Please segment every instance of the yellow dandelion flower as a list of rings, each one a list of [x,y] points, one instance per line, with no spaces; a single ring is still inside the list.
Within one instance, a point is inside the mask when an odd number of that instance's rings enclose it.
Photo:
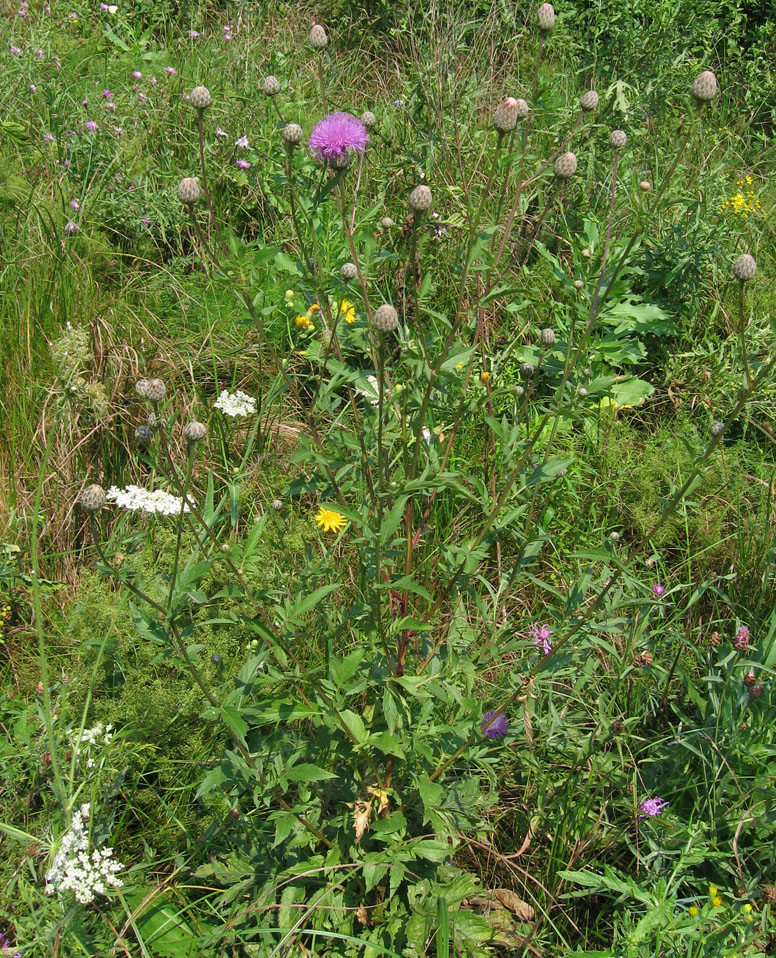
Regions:
[[[323,532],[330,532],[339,533],[344,529],[347,523],[346,517],[335,511],[321,506],[315,518],[316,523],[320,526]]]
[[[716,896],[712,898],[712,905],[716,908],[721,907],[722,903],[722,901],[721,897],[717,896]]]
[[[356,311],[354,306],[350,301],[343,299],[340,303],[339,310],[342,317],[346,323],[351,324],[356,322]]]
[[[698,910],[697,906],[693,905],[688,908],[688,912],[691,917],[693,917],[697,916],[698,912]]]

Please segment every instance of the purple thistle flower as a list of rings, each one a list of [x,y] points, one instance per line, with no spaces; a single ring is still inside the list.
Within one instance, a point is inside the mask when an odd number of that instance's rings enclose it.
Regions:
[[[660,583],[657,583],[652,586],[652,592],[655,597],[660,597],[664,595],[666,591],[665,586]]]
[[[141,71],[137,70],[133,70],[131,76],[137,80],[138,80],[142,79],[142,75]]]
[[[97,131],[98,127],[96,121],[87,121],[85,124],[86,129],[91,132]]]
[[[362,122],[349,113],[342,112],[328,115],[316,124],[311,133],[308,143],[313,154],[322,162],[330,161],[347,155],[350,150],[363,154],[369,138],[366,128]]]
[[[177,71],[172,66],[168,66],[166,67],[165,68],[165,72],[169,75],[177,75]]]
[[[549,655],[552,650],[552,640],[551,638],[552,632],[546,624],[540,626],[535,623],[531,628],[531,634],[534,640],[534,644],[542,649],[544,656]]]
[[[79,200],[74,198],[70,200],[69,205],[73,210],[77,212],[79,210],[80,206]]]
[[[107,100],[112,100],[113,96],[113,95],[112,91],[108,89],[103,89],[102,94],[103,98]]]
[[[78,228],[76,224],[71,220],[70,220],[64,228],[65,233],[69,235],[73,234]]]
[[[663,810],[668,807],[669,803],[658,797],[643,800],[639,805],[642,813],[638,817],[645,817],[645,815],[652,817],[656,817],[660,815]]]
[[[249,148],[249,142],[247,136],[244,135],[235,142],[235,146],[246,149]]]
[[[500,714],[493,710],[489,710],[483,713],[483,718],[481,724],[481,731],[486,737],[494,739],[501,737],[507,734],[509,726],[507,721],[503,713]]]
[[[745,626],[741,626],[736,634],[734,642],[735,648],[741,651],[746,650],[749,646],[751,634],[749,628]]]
[[[245,170],[249,169],[251,164],[245,159],[240,158],[236,160],[236,165],[241,169]]]

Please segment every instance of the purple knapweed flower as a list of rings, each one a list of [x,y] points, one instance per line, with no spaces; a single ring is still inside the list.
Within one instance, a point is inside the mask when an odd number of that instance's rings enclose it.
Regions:
[[[500,714],[493,710],[489,710],[483,713],[483,718],[481,724],[481,730],[484,736],[494,739],[501,737],[507,734],[509,726],[507,721],[503,713]]]
[[[534,624],[531,629],[531,633],[535,645],[541,648],[544,655],[549,655],[552,650],[552,640],[551,638],[552,632],[546,624],[541,626]]]
[[[146,100],[147,98],[146,94],[145,94],[141,91],[138,92],[138,97],[141,102]]]
[[[153,86],[157,85],[158,82],[156,76],[152,75],[150,79],[150,84]]]
[[[751,634],[749,628],[745,626],[741,626],[737,632],[734,641],[735,648],[742,651],[747,649],[749,646]]]
[[[10,958],[21,958],[21,951],[18,950],[14,951],[13,947],[4,933],[0,933],[0,955],[7,956]]]
[[[107,100],[111,100],[113,99],[113,95],[112,91],[108,89],[103,89],[102,94],[103,98]]]
[[[111,111],[115,111],[117,105],[113,102],[111,101],[106,104],[106,107]]]
[[[88,106],[88,101],[87,99],[83,99],[82,102],[82,106],[84,107]]]
[[[177,75],[177,71],[171,66],[167,66],[166,68],[165,66],[165,72],[169,75]]]
[[[655,597],[660,597],[664,595],[666,591],[665,586],[660,583],[657,583],[652,586],[652,592]]]
[[[43,138],[44,142],[49,143],[53,143],[57,140],[54,134],[50,132],[43,133]]]
[[[241,169],[245,170],[249,169],[251,164],[245,159],[240,158],[236,160],[236,165]]]
[[[77,212],[80,208],[80,204],[78,200],[74,198],[69,201],[69,205],[73,210]]]
[[[662,812],[670,803],[658,797],[653,798],[644,800],[638,805],[642,813],[638,817],[644,817],[646,816],[655,817],[659,816]]]
[[[247,136],[244,135],[235,142],[235,146],[246,149],[249,147],[249,142]]]
[[[220,138],[227,138],[228,136],[227,132],[222,129],[220,127],[215,130],[215,136],[216,136]]]
[[[10,47],[10,53],[13,55],[20,56],[22,55],[22,51],[19,47],[12,45]]]
[[[131,75],[134,79],[138,80],[142,79],[142,75],[141,71],[137,70],[133,70]]]
[[[30,84],[29,86],[29,90],[32,95],[33,93],[33,95],[37,93],[37,88],[34,84]]]
[[[41,60],[44,58],[44,54],[42,50],[43,49],[39,49],[37,50],[36,51],[36,55],[39,60]]]
[[[198,31],[194,30],[190,30],[188,34],[189,38],[194,39],[196,39],[200,37],[200,33]]]
[[[93,132],[97,131],[99,125],[94,121],[88,121],[85,123],[85,127],[88,131]]]
[[[71,220],[70,220],[64,228],[65,233],[69,235],[73,234],[78,228],[76,224]]]
[[[308,143],[311,151],[322,162],[331,161],[346,155],[351,151],[364,153],[369,138],[366,128],[362,122],[349,113],[340,112],[327,115],[313,127]]]

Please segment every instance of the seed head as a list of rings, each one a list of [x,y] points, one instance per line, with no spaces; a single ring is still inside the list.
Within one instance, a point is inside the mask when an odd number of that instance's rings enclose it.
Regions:
[[[710,645],[713,647],[718,647],[721,643],[721,637],[719,631],[713,631],[709,636],[708,640]]]
[[[295,123],[289,123],[283,128],[282,135],[285,142],[292,146],[298,144],[303,139],[303,131],[300,125]]]
[[[310,44],[314,49],[319,50],[325,49],[328,44],[328,37],[325,28],[319,24],[315,24],[310,31],[309,40]]]
[[[143,377],[136,382],[135,386],[135,390],[137,394],[143,398],[147,398],[148,380]]]
[[[546,346],[550,346],[554,344],[556,339],[554,331],[550,328],[543,328],[540,333],[540,340],[542,345]]]
[[[280,499],[274,499],[271,504],[273,510],[277,512],[281,512],[284,507],[284,502]]]
[[[271,97],[277,95],[280,91],[280,83],[274,75],[270,75],[265,78],[263,85],[263,91],[266,95]]]
[[[200,196],[200,188],[197,179],[192,177],[185,177],[180,182],[178,188],[178,197],[181,203],[186,206],[191,207],[196,203]]]
[[[422,184],[415,187],[411,193],[409,199],[409,204],[412,210],[419,212],[425,212],[432,206],[432,193],[428,186]]]
[[[692,95],[700,105],[712,101],[718,92],[718,84],[715,74],[711,71],[704,71],[695,79],[692,85],[691,90]]]
[[[498,132],[503,134],[514,130],[518,117],[518,100],[513,97],[508,97],[499,104],[495,111],[493,119],[493,125]]]
[[[584,93],[580,99],[580,106],[582,110],[586,112],[594,110],[599,106],[599,96],[597,92],[593,90],[590,90]]]
[[[650,192],[652,188],[650,181],[645,179],[640,182],[639,186],[642,191],[646,193]]]
[[[363,125],[369,129],[370,128],[376,125],[377,120],[375,114],[371,111],[365,111],[361,116],[361,121]]]
[[[346,283],[353,280],[357,277],[358,273],[356,265],[351,262],[346,262],[341,268],[341,274]]]
[[[385,334],[393,332],[398,327],[398,315],[396,310],[391,304],[382,304],[374,313],[372,317],[372,323],[373,327],[377,332]]]
[[[392,218],[386,216],[381,219],[380,224],[382,228],[387,230],[392,228],[394,226],[394,222]]]
[[[82,507],[85,511],[95,513],[101,510],[105,505],[107,501],[105,492],[101,485],[97,484],[91,484],[82,491],[80,498],[80,502]]]
[[[146,398],[153,403],[158,403],[163,401],[166,393],[166,387],[164,383],[161,379],[151,379],[148,383],[146,390]]]
[[[612,131],[609,138],[610,145],[616,150],[621,150],[627,145],[627,136],[624,131],[617,129]]]
[[[189,97],[189,101],[192,106],[199,111],[203,111],[210,107],[212,103],[212,98],[208,89],[203,86],[197,86],[192,91]]]
[[[183,428],[183,435],[189,444],[194,444],[204,439],[207,435],[208,429],[203,423],[196,421],[191,421]]]
[[[148,445],[152,441],[153,433],[150,427],[146,424],[142,424],[137,426],[134,433],[135,439],[140,445]]]
[[[732,268],[733,276],[741,282],[745,282],[754,278],[757,268],[755,259],[749,254],[741,254],[735,261]]]
[[[546,33],[553,29],[555,21],[555,12],[552,4],[545,2],[540,5],[537,14],[537,19],[540,30]]]
[[[726,424],[722,421],[715,421],[712,425],[710,429],[712,436],[719,436],[724,430]]]
[[[557,158],[554,165],[554,175],[560,179],[568,179],[573,176],[577,169],[578,163],[576,155],[572,152],[566,152]]]

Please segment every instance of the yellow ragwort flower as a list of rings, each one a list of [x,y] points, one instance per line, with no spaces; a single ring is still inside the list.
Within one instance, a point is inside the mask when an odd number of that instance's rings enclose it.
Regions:
[[[316,523],[320,526],[323,532],[330,532],[339,533],[344,529],[347,523],[346,517],[335,511],[321,506],[315,518]]]
[[[344,319],[347,324],[351,324],[355,322],[357,317],[355,307],[350,301],[343,299],[340,303],[339,310],[340,314]]]

